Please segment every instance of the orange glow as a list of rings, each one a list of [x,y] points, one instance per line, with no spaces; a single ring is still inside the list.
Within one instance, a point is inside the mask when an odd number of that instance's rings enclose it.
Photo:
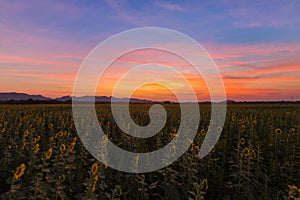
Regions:
[[[228,99],[241,100],[273,100],[290,99],[291,96],[300,96],[300,60],[297,55],[300,51],[300,46],[259,46],[218,46],[208,44],[205,48],[210,52],[221,72],[225,86]],[[72,94],[72,90],[75,77],[84,56],[78,56],[74,58],[67,55],[55,55],[48,59],[47,56],[27,57],[0,54],[0,83],[2,87],[2,92],[25,92],[31,94],[40,94],[50,97],[58,97]],[[193,88],[200,102],[210,100],[209,92],[203,79],[188,62],[181,58],[167,52],[158,51],[148,50],[137,51],[122,56],[118,59],[109,67],[100,81],[98,86],[96,95],[103,96],[101,95],[111,96],[114,87],[123,74],[133,67],[139,65],[154,62],[172,67],[182,74]],[[174,93],[158,85],[147,85],[137,90],[133,95],[134,98],[157,100],[169,100],[176,101],[175,93],[180,93],[185,94],[187,102],[191,94],[186,94],[186,87],[175,87],[180,85],[177,79],[172,78]],[[151,74],[161,74],[161,72],[153,70],[151,71],[145,71],[134,80],[130,80],[129,84],[133,84],[138,81]],[[282,52],[294,52],[286,56],[273,56]]]

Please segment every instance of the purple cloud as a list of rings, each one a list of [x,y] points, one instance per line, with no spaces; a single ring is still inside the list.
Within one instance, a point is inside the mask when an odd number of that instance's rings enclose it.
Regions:
[[[186,10],[181,6],[177,4],[168,3],[160,2],[154,2],[154,4],[158,6],[167,10],[174,11],[182,11],[182,12]]]

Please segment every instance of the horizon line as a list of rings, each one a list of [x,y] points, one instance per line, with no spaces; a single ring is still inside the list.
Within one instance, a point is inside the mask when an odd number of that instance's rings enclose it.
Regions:
[[[118,97],[102,95],[95,95],[94,97],[102,97],[122,99],[135,99],[143,101],[156,102],[161,102],[180,103],[221,103],[227,101],[234,103],[238,103],[249,102],[249,103],[254,102],[252,103],[259,102],[300,102],[300,99],[293,99],[293,97],[289,100],[283,100],[285,99],[279,100],[244,100],[226,99],[215,102],[209,101],[211,100],[195,101],[197,102],[191,101],[181,101],[163,100],[151,100],[144,98],[123,97]],[[41,96],[48,99],[49,100],[32,100],[35,101],[42,101],[55,100],[60,98],[67,97],[73,98],[74,97],[78,98],[87,97],[93,97],[92,95],[85,95],[79,96],[65,95],[58,97],[53,97],[53,98],[40,94],[35,94],[23,92],[0,92],[0,94],[22,94],[34,96]],[[30,99],[31,98],[24,100],[17,100],[13,99],[7,100],[0,100],[1,101],[11,101],[9,100],[18,101],[26,101]]]

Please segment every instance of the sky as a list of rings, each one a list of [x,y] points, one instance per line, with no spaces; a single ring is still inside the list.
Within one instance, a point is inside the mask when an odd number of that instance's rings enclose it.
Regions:
[[[0,92],[23,92],[31,94],[39,94],[49,97],[58,97],[72,94],[73,86],[77,71],[87,55],[101,42],[113,35],[132,28],[149,27],[159,27],[173,29],[187,35],[195,40],[204,47],[213,59],[220,71],[226,90],[227,98],[242,101],[277,100],[300,100],[300,1],[294,0],[276,1],[231,1],[227,0],[213,1],[144,1],[137,0],[127,1],[108,0],[104,1],[81,1],[77,0],[63,1],[50,0],[40,1],[36,0],[22,1],[0,1]],[[97,95],[111,95],[114,85],[126,70],[128,63],[136,62],[138,64],[145,63],[151,56],[157,59],[161,58],[161,52],[145,51],[121,57],[104,75],[98,86]],[[190,95],[187,91],[185,86],[180,85],[175,78],[172,82],[175,88],[167,88],[154,84],[146,85],[134,92],[134,97],[156,100],[176,100],[176,93],[184,94],[186,102],[190,100]],[[199,100],[209,100],[209,94],[201,76],[197,75],[190,67],[179,60],[174,59],[168,64],[179,67],[192,86]],[[140,80],[144,75],[164,73],[157,71],[140,71],[141,76],[136,76],[136,80]]]

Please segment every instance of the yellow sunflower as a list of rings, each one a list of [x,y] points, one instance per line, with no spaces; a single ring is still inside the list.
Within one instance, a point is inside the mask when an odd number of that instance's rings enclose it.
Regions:
[[[92,175],[96,175],[96,174],[98,170],[98,164],[96,163],[95,162],[92,166],[92,170],[91,171]]]
[[[290,131],[290,135],[294,135],[295,133],[295,128],[291,128]]]
[[[243,149],[242,154],[242,156],[246,157],[250,156],[251,152],[250,148],[246,147],[247,148]]]
[[[25,164],[22,163],[17,169],[15,173],[14,174],[14,179],[17,180],[24,174],[25,168]]]
[[[206,133],[205,129],[202,128],[200,132],[201,135],[205,135]]]
[[[276,135],[281,135],[283,132],[280,128],[276,128],[274,132],[275,132]]]
[[[52,155],[53,149],[51,148],[47,151],[46,156],[46,160],[50,159]]]
[[[52,129],[53,128],[53,124],[50,123],[48,126],[49,129]]]
[[[240,125],[244,124],[243,123],[243,122],[240,118],[238,121],[239,126]]]
[[[24,149],[27,143],[24,141],[23,142],[22,149]]]
[[[62,137],[64,135],[63,131],[59,131],[56,136],[58,137]]]
[[[34,138],[31,140],[32,144],[34,144],[38,141],[36,140],[38,139]]]
[[[29,135],[29,131],[27,130],[23,133],[24,137],[27,137]]]
[[[235,122],[236,118],[235,114],[234,116],[233,114],[231,117],[232,122]]]
[[[246,139],[242,138],[240,140],[240,144],[243,145],[244,145],[246,141],[244,140]]]
[[[40,148],[39,149],[39,144],[36,144],[34,150],[35,154],[36,153],[38,152]]]
[[[73,151],[76,144],[76,142],[72,142],[69,148],[69,151],[72,152]]]
[[[63,151],[66,150],[66,145],[64,144],[61,145]]]

